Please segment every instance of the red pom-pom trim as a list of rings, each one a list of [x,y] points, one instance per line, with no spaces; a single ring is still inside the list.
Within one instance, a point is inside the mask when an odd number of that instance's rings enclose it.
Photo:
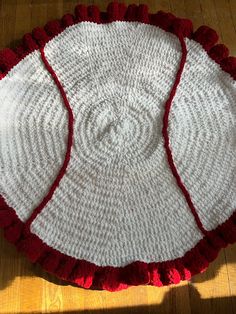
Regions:
[[[76,283],[76,284],[85,288],[90,288],[92,285],[95,272],[97,268],[97,266],[96,265],[91,263],[84,260],[79,260],[76,265],[71,276],[71,280]]]
[[[90,21],[96,23],[106,23],[116,21],[137,21],[142,23],[146,23],[157,26],[178,36],[188,37],[200,43],[214,61],[219,63],[224,59],[228,57],[228,48],[222,44],[216,44],[219,37],[215,31],[207,26],[202,26],[193,33],[192,23],[189,19],[177,18],[171,13],[166,13],[162,11],[158,11],[157,13],[148,13],[148,6],[143,4],[138,5],[132,4],[127,7],[124,3],[113,2],[108,5],[107,11],[101,13],[97,6],[93,5],[88,6],[81,4],[77,5],[75,9],[75,17],[71,14],[65,14],[61,20],[56,20],[48,22],[45,26],[45,30],[42,28],[37,28],[32,31],[32,37],[29,33],[24,36],[20,45],[14,49],[15,56],[13,59],[13,55],[6,58],[7,62],[0,62],[0,80],[21,60],[28,54],[37,49],[44,46],[48,41],[60,33],[66,28],[78,23],[85,21]],[[236,80],[236,69],[231,69],[230,71],[226,71]],[[222,66],[222,69],[229,68],[226,66]]]
[[[188,37],[191,38],[193,31],[193,26],[192,21],[188,19],[183,19],[178,18],[174,19],[170,27],[172,32],[178,36]]]
[[[60,278],[66,280],[68,280],[71,275],[73,270],[75,267],[77,263],[77,260],[74,258],[67,256],[66,257],[62,257],[60,263],[56,269],[55,269],[54,273]]]
[[[138,262],[134,262],[120,269],[120,274],[119,279],[120,277],[120,281],[128,285],[145,285],[149,283],[150,281],[150,279],[148,269],[148,264],[143,262],[137,261]]]
[[[88,12],[88,7],[86,5],[80,4],[76,6],[75,9],[76,23],[82,22],[85,21],[89,21]]]
[[[23,223],[19,220],[18,220],[6,228],[4,230],[4,235],[7,240],[11,243],[15,244],[20,239],[23,228]]]
[[[60,263],[61,256],[60,255],[57,251],[51,250],[50,251],[43,255],[42,253],[41,257],[42,255],[42,261],[40,257],[39,259],[40,263],[43,268],[48,272],[52,273],[57,268]]]
[[[11,210],[10,209],[11,213],[10,215],[9,213],[9,209],[4,209],[0,210],[0,226],[1,228],[5,228],[13,224],[14,221],[16,221],[16,217],[14,216],[14,212],[15,211]]]
[[[137,14],[138,6],[136,4],[132,4],[128,6],[125,16],[125,20],[128,21],[137,21]]]
[[[154,286],[161,287],[164,285],[161,279],[160,268],[161,270],[161,263],[150,263],[149,265],[148,263],[149,272],[149,276],[150,280],[149,284]],[[185,280],[184,278],[183,280]]]
[[[4,72],[6,72],[12,69],[19,61],[19,59],[16,53],[12,50],[8,48],[6,48],[0,51],[0,70]]]
[[[25,51],[30,52],[31,52],[38,49],[39,47],[38,45],[30,33],[24,35],[22,40],[25,50]]]
[[[23,44],[23,43],[19,45],[14,49],[14,51],[17,55],[19,59],[20,60],[21,60],[29,53],[25,48]]]
[[[44,28],[49,37],[54,37],[60,33],[61,31],[62,33],[63,27],[62,29],[61,24],[59,20],[54,20],[49,22],[45,25],[45,27]]]
[[[202,45],[205,50],[208,51],[216,44],[219,38],[219,37],[215,30],[207,26],[200,26],[195,32],[193,35],[193,39]]]
[[[107,8],[107,16],[108,22],[110,22],[115,21],[120,19],[119,10],[119,4],[117,3],[110,3]]]
[[[72,14],[65,14],[62,18],[61,20],[61,24],[63,28],[64,28],[74,25],[75,22],[74,17]]]
[[[205,237],[192,249],[182,257],[175,260],[155,263],[134,262],[124,267],[98,266],[84,260],[77,260],[51,248],[34,234],[24,230],[24,225],[16,215],[14,210],[7,206],[1,197],[0,211],[5,212],[0,215],[0,225],[3,225],[2,221],[8,221],[7,226],[3,228],[7,239],[14,243],[19,251],[23,251],[32,262],[37,262],[46,270],[56,275],[60,278],[74,283],[85,288],[95,288],[116,291],[128,288],[130,286],[142,284],[160,287],[164,285],[177,284],[181,280],[190,280],[192,276],[205,270],[211,261],[215,259],[220,249],[236,240],[236,228],[235,213],[224,223],[211,232]],[[10,226],[8,222],[12,222]]]
[[[100,15],[100,11],[98,7],[94,5],[92,5],[88,7],[88,11],[89,19],[95,23],[98,23],[98,25],[101,21]]]
[[[221,61],[229,56],[229,49],[223,44],[217,44],[211,48],[209,52],[209,56],[215,61],[218,63],[222,62]]]
[[[166,31],[168,31],[170,30],[173,23],[176,18],[172,13],[166,13],[162,11],[159,11],[154,15],[155,25],[161,28]]]
[[[143,4],[142,4],[140,5],[139,6],[137,12],[137,18],[139,22],[140,20],[140,22],[148,24],[149,22],[148,6]]]
[[[34,38],[40,47],[42,47],[50,40],[50,36],[48,36],[46,32],[43,28],[38,27],[36,28],[32,31],[32,34]]]
[[[236,57],[233,57],[231,56],[226,58],[222,60],[221,60],[220,64],[222,69],[227,72],[233,76],[234,76],[234,74],[236,70]]]
[[[105,17],[105,21],[106,23],[108,22],[119,21],[123,21],[125,16],[126,12],[127,9],[125,4],[121,3],[110,3],[107,8],[107,13]]]
[[[22,239],[17,242],[16,246],[18,250],[24,252],[28,258],[31,262],[35,262],[39,260],[39,259],[42,255],[45,249],[45,247],[41,239],[39,239],[36,235],[32,234],[28,234],[28,237],[25,233],[22,237]]]

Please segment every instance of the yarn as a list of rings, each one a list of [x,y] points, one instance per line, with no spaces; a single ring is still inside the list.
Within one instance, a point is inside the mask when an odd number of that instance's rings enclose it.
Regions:
[[[0,52],[0,162],[1,166],[0,189],[0,225],[4,230],[4,236],[29,258],[33,263],[38,263],[47,271],[65,280],[86,288],[96,288],[114,291],[125,289],[133,285],[153,285],[159,287],[190,279],[194,275],[205,270],[217,256],[221,248],[236,241],[235,190],[234,166],[236,162],[234,116],[236,64],[227,47],[222,44],[217,44],[218,36],[214,30],[204,26],[193,32],[192,22],[164,12],[149,13],[146,5],[126,5],[115,2],[109,5],[106,12],[101,12],[97,6],[78,5],[75,9],[75,15],[67,14],[60,20],[50,21],[42,28],[36,28],[22,38],[22,42],[14,49],[5,49]]]

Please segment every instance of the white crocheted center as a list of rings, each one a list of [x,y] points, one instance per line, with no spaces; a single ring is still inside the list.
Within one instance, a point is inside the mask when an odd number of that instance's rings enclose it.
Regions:
[[[99,265],[123,266],[137,260],[148,262],[170,260],[182,256],[197,244],[202,236],[168,165],[161,132],[164,107],[174,81],[181,57],[180,43],[175,36],[156,27],[136,22],[116,22],[100,25],[84,22],[68,28],[45,46],[45,55],[63,85],[74,114],[74,136],[71,157],[66,173],[52,198],[32,224],[31,230],[50,246],[68,255],[93,262]],[[187,60],[178,90],[174,99],[169,121],[169,134],[174,161],[205,228],[211,230],[223,222],[233,213],[236,203],[236,148],[235,120],[236,114],[236,83],[213,62],[198,43],[186,39],[188,51]],[[0,82],[0,162],[1,166],[0,191],[8,204],[14,208],[21,220],[25,221],[47,193],[63,162],[66,148],[68,116],[59,92],[41,59],[40,54],[37,50],[25,58]]]

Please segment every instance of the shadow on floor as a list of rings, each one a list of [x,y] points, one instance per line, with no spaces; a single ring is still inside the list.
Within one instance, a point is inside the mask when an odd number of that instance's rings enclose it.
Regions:
[[[200,295],[196,289],[191,284],[188,286],[174,287],[169,290],[165,295],[164,299],[160,304],[146,305],[137,306],[123,307],[108,309],[86,310],[60,311],[48,311],[42,313],[48,313],[57,314],[61,313],[68,314],[126,314],[200,314],[198,313],[206,314],[234,314],[236,309],[236,297],[224,297],[218,298],[202,299]],[[39,314],[43,312],[33,312],[18,313],[21,314]],[[115,297],[115,292],[110,295]],[[11,313],[4,313],[7,314],[13,314]]]

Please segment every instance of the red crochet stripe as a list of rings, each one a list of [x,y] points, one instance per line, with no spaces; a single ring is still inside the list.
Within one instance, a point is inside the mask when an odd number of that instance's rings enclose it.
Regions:
[[[193,203],[191,199],[190,195],[183,182],[179,174],[174,162],[170,146],[170,142],[168,132],[169,115],[171,108],[173,99],[176,93],[179,84],[186,60],[187,54],[187,50],[184,38],[181,35],[179,38],[181,45],[182,54],[179,68],[176,77],[173,87],[171,91],[168,99],[165,105],[165,111],[163,117],[163,125],[162,132],[164,140],[164,145],[166,152],[169,166],[175,178],[177,183],[183,194],[189,207],[190,208],[195,220],[198,227],[205,236],[209,232],[204,228]]]
[[[57,176],[48,192],[39,205],[35,208],[33,212],[26,222],[24,226],[28,229],[33,221],[46,205],[52,197],[61,180],[65,174],[67,166],[69,164],[72,147],[73,141],[73,125],[74,123],[73,112],[71,108],[65,92],[56,74],[48,62],[45,55],[44,48],[44,47],[40,49],[42,61],[43,61],[46,68],[52,77],[60,92],[61,96],[62,96],[65,107],[68,113],[68,136],[66,152],[63,164]]]

